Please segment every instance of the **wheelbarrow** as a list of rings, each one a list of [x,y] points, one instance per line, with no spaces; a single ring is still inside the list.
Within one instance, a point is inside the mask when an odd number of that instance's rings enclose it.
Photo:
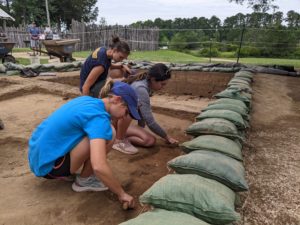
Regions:
[[[0,59],[2,59],[2,63],[7,62],[11,62],[15,63],[16,61],[15,56],[14,58],[11,54],[13,48],[15,44],[14,42],[0,42]]]
[[[50,56],[54,56],[59,58],[61,62],[70,62],[75,60],[72,56],[72,54],[75,49],[75,44],[80,42],[80,39],[62,39],[58,40],[43,40],[42,42],[45,47],[47,52],[40,50],[36,50],[42,53],[44,53]]]

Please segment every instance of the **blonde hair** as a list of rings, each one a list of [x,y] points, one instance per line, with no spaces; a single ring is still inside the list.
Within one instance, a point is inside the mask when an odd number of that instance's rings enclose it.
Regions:
[[[113,88],[114,80],[110,78],[107,78],[105,85],[103,86],[99,93],[99,98],[103,98],[110,97],[111,95],[111,89]]]

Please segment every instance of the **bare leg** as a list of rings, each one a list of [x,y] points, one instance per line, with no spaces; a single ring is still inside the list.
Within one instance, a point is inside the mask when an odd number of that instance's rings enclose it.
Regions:
[[[84,137],[70,153],[71,161],[70,169],[70,173],[73,174],[83,165],[83,168],[80,175],[82,177],[87,177],[93,174],[93,169],[91,165],[90,158],[90,142],[88,138]],[[115,137],[115,130],[112,126],[113,132],[113,138],[111,141],[107,141],[106,149],[107,153],[110,151],[114,141]]]
[[[130,141],[132,144],[145,147],[150,147],[154,145],[155,145],[156,139],[152,134],[143,128],[139,126],[135,125],[130,125],[127,130],[126,135],[126,136]]]
[[[128,115],[122,119],[118,120],[117,122],[116,137],[118,140],[122,140],[126,137],[126,133],[129,126],[132,120],[132,118]]]

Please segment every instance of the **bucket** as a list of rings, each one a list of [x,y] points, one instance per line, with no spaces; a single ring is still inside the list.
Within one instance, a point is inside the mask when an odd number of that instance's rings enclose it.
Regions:
[[[33,55],[35,56],[30,56],[30,64],[40,64],[40,59],[38,55]]]

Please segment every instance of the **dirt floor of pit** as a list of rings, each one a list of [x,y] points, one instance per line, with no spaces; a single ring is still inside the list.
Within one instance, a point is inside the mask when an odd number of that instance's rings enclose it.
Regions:
[[[29,171],[27,160],[27,142],[34,128],[53,111],[68,100],[80,94],[73,83],[69,85],[63,83],[64,76],[74,76],[74,73],[57,74],[61,79],[57,82],[52,82],[43,77],[38,77],[31,79],[26,79],[18,77],[6,77],[0,78],[0,117],[5,125],[5,129],[0,132],[0,181],[1,185],[0,200],[0,224],[118,224],[133,217],[137,216],[142,209],[140,205],[134,210],[126,212],[122,210],[115,196],[108,191],[100,193],[76,193],[71,190],[71,183],[59,181],[51,181],[37,178]],[[115,174],[127,191],[137,198],[157,180],[169,172],[166,166],[166,162],[183,153],[177,148],[173,148],[166,144],[162,140],[158,140],[157,146],[150,149],[140,148],[140,153],[133,156],[125,155],[116,151],[110,151],[109,161]],[[155,117],[170,134],[182,142],[191,138],[184,135],[184,129],[192,123],[191,119],[208,103],[207,99],[189,96],[166,96],[160,95],[153,98],[156,113]],[[182,113],[180,118],[177,112],[172,114],[172,110],[165,110],[173,108]],[[183,114],[186,110],[190,112]]]
[[[1,185],[0,200],[0,224],[117,224],[141,213],[141,205],[134,211],[124,212],[115,198],[110,192],[96,193],[75,193],[70,189],[71,183],[38,179],[31,174],[27,164],[27,142],[31,132],[37,124],[59,106],[69,99],[78,95],[78,88],[73,86],[55,82],[44,81],[43,78],[25,79],[17,77],[0,78],[0,117],[6,126],[5,130],[0,131],[0,181]],[[247,179],[250,187],[250,191],[241,195],[241,205],[238,209],[242,216],[242,220],[238,224],[300,225],[300,149],[299,145],[300,137],[300,93],[298,89],[300,82],[299,78],[257,74],[253,86],[254,90],[251,129],[248,135],[248,139],[243,151]],[[110,152],[109,160],[115,173],[127,190],[137,198],[158,179],[168,173],[166,166],[167,161],[181,154],[180,150],[174,149],[159,141],[157,147],[150,149],[140,149],[140,154],[133,156],[127,156],[115,151]],[[191,123],[191,119],[173,118],[169,115],[155,114],[159,121],[182,142],[190,137],[183,136],[183,130]],[[187,96],[171,99],[166,95],[166,103],[181,101],[187,106],[196,104],[192,101],[199,101],[199,108],[193,109],[191,113],[195,113],[208,102]],[[157,112],[160,112],[163,98],[156,97],[152,100],[157,104]]]

